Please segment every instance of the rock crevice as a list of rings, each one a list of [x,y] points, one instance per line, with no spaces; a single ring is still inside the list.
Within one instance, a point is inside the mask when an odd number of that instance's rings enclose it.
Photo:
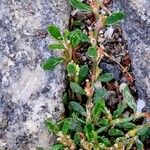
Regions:
[[[133,73],[134,74],[136,87],[138,91],[139,99],[144,100],[146,103],[147,111],[150,111],[150,8],[149,10],[150,6],[149,0],[125,0],[127,1],[121,0],[113,0],[113,9],[116,10],[120,10],[124,11],[127,17],[126,18],[122,25],[122,28],[124,32],[124,34],[128,42],[128,48],[130,56],[131,56]]]

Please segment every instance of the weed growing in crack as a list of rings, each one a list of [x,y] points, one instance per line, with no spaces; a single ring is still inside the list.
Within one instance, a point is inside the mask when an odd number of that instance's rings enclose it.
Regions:
[[[71,31],[66,30],[62,33],[59,28],[54,25],[50,25],[48,28],[48,32],[53,38],[57,40],[57,43],[49,45],[49,50],[58,50],[62,51],[62,57],[51,57],[42,64],[43,69],[48,70],[53,70],[57,65],[62,64],[66,66],[66,74],[68,82],[68,87],[63,97],[63,102],[66,109],[66,117],[58,122],[54,122],[49,119],[45,122],[47,129],[52,133],[57,134],[57,143],[50,150],[59,150],[64,149],[73,150],[77,149],[92,150],[129,150],[136,147],[139,150],[144,150],[143,140],[149,136],[150,127],[150,123],[142,124],[136,124],[136,119],[143,117],[149,117],[148,113],[137,112],[136,103],[127,84],[123,83],[121,84],[119,89],[122,94],[123,98],[115,110],[109,110],[105,101],[105,97],[107,90],[101,86],[97,87],[95,86],[97,82],[101,83],[100,85],[114,80],[113,74],[109,73],[102,74],[102,70],[99,68],[99,64],[104,56],[111,58],[106,52],[104,46],[98,44],[98,34],[100,30],[106,26],[111,26],[120,22],[126,15],[122,12],[116,12],[112,13],[106,8],[102,2],[95,0],[88,0],[87,3],[83,3],[79,0],[69,0],[70,4],[75,8],[88,13],[93,13],[96,19],[92,26],[89,27],[88,34],[79,29]],[[82,64],[75,54],[77,49],[80,49],[84,45],[88,45],[85,55],[90,60],[91,64]],[[104,15],[99,13],[100,8],[104,10],[109,15]],[[123,73],[130,75],[122,66],[118,66],[122,68]],[[130,110],[131,114],[126,112]]]

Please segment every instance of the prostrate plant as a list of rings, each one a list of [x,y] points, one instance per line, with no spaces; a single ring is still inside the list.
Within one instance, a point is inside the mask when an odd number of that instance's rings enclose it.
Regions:
[[[52,146],[51,150],[59,150],[64,149],[73,150],[77,149],[92,150],[125,150],[123,149],[129,150],[134,147],[137,147],[138,150],[142,150],[144,146],[143,143],[144,139],[148,137],[149,135],[150,124],[146,123],[147,124],[138,125],[135,122],[138,118],[143,117],[147,117],[148,114],[146,113],[137,112],[136,108],[136,104],[127,84],[124,83],[120,85],[120,91],[123,95],[123,99],[118,105],[117,109],[111,112],[107,107],[104,98],[107,92],[106,89],[101,86],[98,88],[94,85],[98,82],[105,83],[110,82],[113,78],[113,74],[109,73],[101,74],[102,70],[98,66],[101,60],[104,56],[108,56],[103,45],[99,45],[97,41],[98,36],[98,32],[104,27],[113,25],[120,22],[125,16],[123,12],[116,12],[112,13],[105,7],[101,1],[92,0],[88,0],[88,4],[82,2],[78,0],[69,0],[70,4],[74,7],[85,12],[92,13],[94,14],[96,19],[94,25],[91,27],[89,27],[89,33],[83,33],[80,29],[76,29],[72,31],[66,30],[62,33],[58,27],[51,25],[48,28],[48,32],[53,38],[57,40],[57,43],[49,45],[49,50],[58,50],[62,51],[63,57],[51,57],[45,61],[42,65],[43,69],[47,70],[51,70],[55,68],[58,64],[63,63],[66,67],[66,71],[68,83],[68,88],[66,92],[63,97],[63,102],[66,110],[66,114],[65,118],[60,121],[56,123],[51,120],[47,120],[45,123],[49,131],[57,135],[57,145]],[[78,59],[75,54],[76,50],[81,48],[83,44],[90,45],[87,47],[86,54],[87,58],[91,61],[92,65],[82,65]],[[98,13],[100,8],[107,12],[108,16],[103,15]],[[132,114],[126,112],[129,109]]]

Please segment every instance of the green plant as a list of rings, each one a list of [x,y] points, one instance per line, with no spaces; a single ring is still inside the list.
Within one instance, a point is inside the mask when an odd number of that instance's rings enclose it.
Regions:
[[[113,78],[113,74],[109,73],[102,74],[102,70],[98,66],[103,56],[109,57],[109,55],[105,52],[105,48],[97,43],[98,34],[99,30],[106,26],[113,25],[120,22],[125,16],[123,12],[116,12],[111,14],[109,10],[104,6],[102,2],[95,0],[89,0],[87,4],[83,3],[79,0],[69,0],[70,4],[74,7],[85,12],[92,13],[95,15],[95,27],[91,27],[87,33],[83,33],[80,29],[76,29],[71,31],[66,30],[62,33],[58,27],[51,25],[48,28],[48,32],[53,38],[57,40],[57,43],[49,45],[49,50],[58,50],[62,51],[62,57],[51,57],[45,61],[42,65],[43,69],[47,70],[51,70],[55,68],[58,64],[62,63],[65,65],[68,82],[69,87],[63,97],[63,101],[67,112],[65,118],[60,121],[56,123],[49,119],[45,121],[46,126],[49,131],[57,135],[57,140],[58,144],[52,146],[51,150],[56,150],[67,149],[73,150],[77,149],[92,150],[109,150],[113,149],[119,150],[130,149],[136,145],[137,149],[142,150],[144,146],[143,147],[143,142],[145,138],[149,136],[150,124],[146,123],[147,124],[138,125],[134,122],[139,118],[147,116],[147,113],[141,113],[137,112],[136,108],[136,104],[134,99],[127,84],[124,83],[120,85],[120,92],[122,93],[123,99],[115,110],[109,110],[105,101],[104,98],[107,92],[105,88],[101,87],[100,89],[95,88],[95,83],[98,82],[105,83],[110,82]],[[88,65],[81,64],[75,54],[76,50],[81,48],[83,44],[88,45],[86,52],[86,57],[90,60],[91,64],[90,66]],[[104,9],[108,14],[107,16],[99,13],[100,8]],[[131,110],[132,114],[126,114],[127,109]]]

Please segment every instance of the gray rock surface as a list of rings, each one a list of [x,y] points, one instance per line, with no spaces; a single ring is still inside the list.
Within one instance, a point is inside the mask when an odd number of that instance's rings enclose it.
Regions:
[[[48,149],[49,145],[52,144],[55,138],[46,131],[43,122],[48,117],[57,120],[63,112],[63,106],[61,100],[61,96],[64,89],[64,69],[60,66],[55,70],[50,72],[46,72],[41,69],[40,64],[42,63],[43,59],[55,54],[47,50],[47,45],[53,41],[48,36],[46,30],[48,24],[57,24],[63,29],[68,25],[69,15],[69,7],[66,0],[0,0],[0,150],[34,150],[38,147],[42,147]]]
[[[125,12],[127,16],[122,26],[123,29],[127,40],[128,40],[128,47],[129,51],[132,61],[133,72],[136,80],[136,87],[138,91],[139,95],[139,99],[147,101],[146,102],[147,111],[149,111],[150,113],[150,1],[148,0],[113,0],[113,6],[114,10],[121,10]]]

